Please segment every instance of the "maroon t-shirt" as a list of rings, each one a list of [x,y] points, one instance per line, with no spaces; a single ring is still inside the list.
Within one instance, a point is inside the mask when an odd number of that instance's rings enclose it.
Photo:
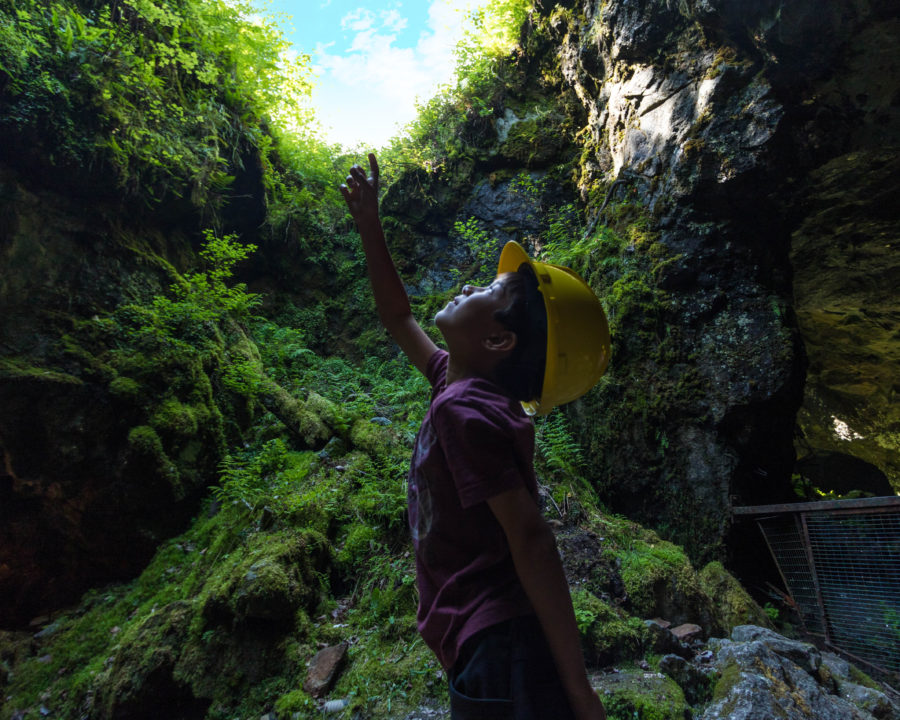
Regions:
[[[533,467],[534,426],[518,402],[505,395],[499,387],[484,378],[468,378],[445,385],[449,354],[439,350],[430,359],[425,373],[433,387],[431,404],[417,437],[408,480],[409,519],[416,551],[419,597],[418,630],[445,668],[452,668],[462,643],[475,632],[500,622],[533,612],[516,574],[504,532],[485,501],[501,492],[524,486],[536,499],[537,491]]]

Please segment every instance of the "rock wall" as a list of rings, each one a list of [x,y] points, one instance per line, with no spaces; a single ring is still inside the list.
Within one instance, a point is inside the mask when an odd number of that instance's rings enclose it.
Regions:
[[[782,498],[792,467],[794,421],[808,355],[810,371],[799,417],[800,455],[834,451],[866,460],[890,479],[898,490],[897,419],[891,400],[896,392],[898,306],[892,288],[898,278],[896,253],[898,112],[897,11],[884,2],[781,3],[773,2],[585,3],[582,14],[556,24],[562,39],[562,69],[589,111],[589,127],[598,146],[596,173],[643,180],[635,185],[655,214],[663,242],[677,257],[659,280],[673,297],[672,321],[695,352],[697,368],[705,381],[710,423],[702,432],[710,472],[729,475],[728,490],[716,499],[741,504],[772,502]],[[833,488],[842,492],[859,487],[881,495],[893,492],[887,483],[869,485],[859,471]],[[697,446],[696,429],[683,443]],[[700,472],[700,485],[709,484],[709,473]]]
[[[128,432],[136,423],[134,403],[111,390],[115,375],[94,356],[102,350],[77,332],[97,313],[162,290],[167,280],[160,253],[177,258],[177,237],[169,248],[161,235],[139,239],[110,217],[116,208],[101,201],[88,206],[85,200],[49,190],[40,183],[28,185],[9,165],[0,168],[0,310],[0,409],[0,613],[6,626],[29,621],[33,615],[77,599],[86,588],[112,579],[130,577],[148,561],[160,540],[179,530],[193,511],[192,502],[198,486],[174,486],[151,460],[130,448]],[[208,448],[195,456],[195,468],[215,463],[221,424],[212,423],[196,435]],[[129,242],[144,243],[143,255],[127,247]]]

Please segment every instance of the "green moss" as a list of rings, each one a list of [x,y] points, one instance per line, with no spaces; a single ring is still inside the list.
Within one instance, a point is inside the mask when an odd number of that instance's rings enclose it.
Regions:
[[[207,412],[201,407],[198,413],[198,408],[183,403],[173,398],[167,398],[158,406],[150,420],[150,424],[159,431],[170,433],[177,436],[192,436],[198,432],[198,414],[202,418]]]
[[[266,385],[266,399],[264,403],[290,430],[298,436],[307,447],[321,447],[332,435],[330,428],[318,413],[313,408],[317,405],[314,401],[311,408],[307,403],[297,400],[287,391],[271,382]]]
[[[62,372],[33,364],[24,358],[10,357],[1,357],[0,362],[0,380],[6,379],[13,380],[31,380],[43,382],[61,383],[68,385],[82,385],[83,381],[75,376]]]
[[[140,397],[142,390],[140,383],[128,377],[122,376],[118,376],[109,383],[109,390],[111,394],[122,399],[134,401]]]
[[[169,457],[164,450],[162,442],[155,429],[146,425],[133,427],[128,434],[128,444],[133,454],[146,466],[154,469],[170,485],[173,497],[177,500],[183,498],[185,493],[178,467]]]
[[[415,633],[414,628],[405,623],[406,627],[402,638],[398,639],[373,628],[364,635],[365,642],[351,647],[348,653],[349,663],[348,668],[338,682],[332,694],[336,697],[349,697],[351,701],[351,712],[361,712],[370,717],[403,717],[428,698],[446,706],[448,702],[446,683],[441,680],[443,673],[433,654]]]
[[[360,418],[353,423],[350,430],[350,439],[354,446],[371,455],[379,456],[388,454],[397,440],[389,428],[375,424],[366,419]]]
[[[300,609],[312,611],[319,602],[322,585],[317,574],[328,559],[327,543],[319,534],[311,531],[281,530],[274,533],[261,533],[252,535],[246,544],[239,547],[223,558],[198,595],[198,601],[202,604],[204,616],[216,622],[242,622],[248,619],[258,619],[286,623],[293,622],[296,611]]]
[[[500,150],[501,155],[527,168],[541,166],[558,159],[560,152],[566,148],[570,141],[560,126],[563,120],[561,116],[553,114],[549,115],[545,113],[536,117],[528,117],[515,123],[510,127],[508,135]]]
[[[732,688],[740,682],[742,677],[742,672],[737,664],[730,664],[720,669],[720,674],[713,689],[712,703],[718,702],[726,698],[731,692]]]
[[[850,680],[854,683],[869,688],[882,691],[882,688],[868,675],[854,665],[850,664]]]
[[[648,638],[648,632],[643,622],[638,618],[629,615],[619,608],[609,605],[585,590],[576,590],[572,595],[573,605],[585,648],[592,663],[605,665],[626,660],[633,660],[642,656],[645,643]]]
[[[350,526],[341,544],[341,548],[337,556],[339,562],[349,565],[357,558],[375,549],[375,544],[380,535],[377,529],[363,523],[355,523]]]
[[[149,426],[144,425],[132,428],[129,432],[128,437],[128,441],[133,450],[143,455],[156,458],[160,460],[167,459],[163,450],[161,441],[155,430]]]
[[[699,575],[702,590],[708,596],[715,599],[719,618],[725,624],[720,630],[727,634],[737,625],[750,624],[766,627],[772,627],[771,619],[767,614],[751,597],[735,578],[717,561],[712,561],[702,568]]]
[[[98,689],[96,702],[105,716],[113,716],[127,708],[135,706],[139,707],[148,700],[148,684],[155,675],[157,684],[163,678],[170,677],[187,632],[191,614],[191,605],[183,600],[161,608],[117,634],[116,643],[110,650],[111,660],[93,684]],[[164,693],[166,684],[159,689]],[[174,682],[169,690],[174,692]]]
[[[687,557],[681,548],[667,541],[650,542],[636,541],[621,556],[621,575],[628,594],[631,606],[638,616],[647,618],[659,615],[666,593],[693,591],[699,590],[695,573]]]
[[[337,428],[345,423],[343,416],[338,405],[315,392],[310,392],[306,400],[306,409],[317,416],[330,428]]]
[[[609,720],[633,720],[637,718],[644,720],[683,720],[691,715],[691,710],[680,687],[671,679],[660,673],[647,672],[631,668],[620,668],[618,674],[604,681],[604,691],[601,695]]]
[[[299,713],[302,715],[311,715],[318,711],[317,704],[306,692],[301,689],[297,689],[289,692],[278,699],[275,704],[275,712],[278,717],[290,717],[295,713]]]
[[[53,707],[60,717],[77,717],[80,713],[80,706],[97,673],[101,670],[110,648],[123,627],[127,627],[132,606],[123,601],[125,589],[113,587],[100,592],[92,591],[83,598],[78,612],[60,617],[49,627],[53,631],[41,643],[41,649],[26,660],[16,665],[4,693],[6,702],[4,709],[30,709],[29,719],[39,717],[37,708],[42,704]]]

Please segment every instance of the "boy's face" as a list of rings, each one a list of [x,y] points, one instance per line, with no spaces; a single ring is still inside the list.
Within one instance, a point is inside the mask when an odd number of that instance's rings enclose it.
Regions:
[[[439,328],[448,325],[458,326],[465,325],[477,325],[479,321],[486,317],[493,321],[493,312],[504,308],[509,304],[504,285],[505,276],[499,276],[491,284],[484,286],[464,285],[460,294],[450,299],[446,306],[436,313],[435,322]]]
[[[507,330],[499,321],[494,319],[495,312],[507,308],[511,302],[505,286],[509,273],[496,278],[490,285],[483,287],[468,285],[464,286],[460,294],[452,298],[435,316],[435,323],[447,342],[452,356],[455,345],[467,346]]]

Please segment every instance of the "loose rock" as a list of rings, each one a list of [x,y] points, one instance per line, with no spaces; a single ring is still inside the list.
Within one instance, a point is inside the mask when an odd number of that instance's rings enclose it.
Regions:
[[[330,690],[338,676],[346,656],[348,646],[345,642],[341,644],[324,648],[315,655],[311,662],[303,689],[313,697],[320,698]]]

